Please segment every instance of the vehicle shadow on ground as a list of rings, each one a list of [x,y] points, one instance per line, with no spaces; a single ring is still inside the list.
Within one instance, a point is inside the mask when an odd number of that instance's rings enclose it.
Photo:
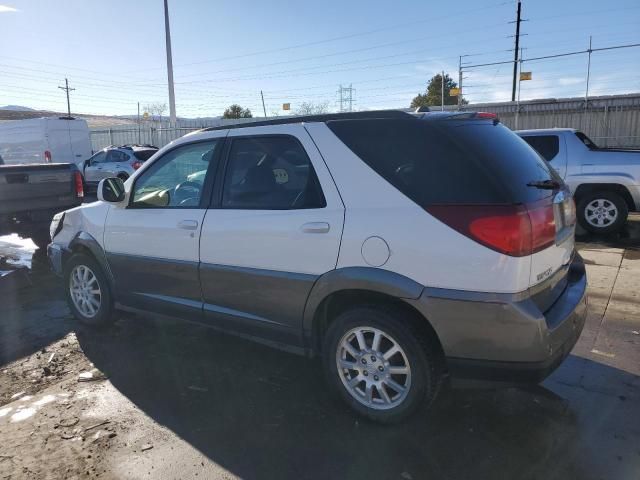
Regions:
[[[430,412],[422,412],[403,425],[381,426],[357,418],[327,391],[319,363],[228,336],[199,326],[174,321],[131,317],[120,320],[109,332],[77,331],[78,338],[87,357],[107,375],[115,387],[154,420],[170,429],[217,464],[241,478],[406,478],[592,478],[591,464],[598,461],[585,453],[585,441],[598,442],[598,437],[581,422],[573,404],[545,388],[486,390],[445,390]],[[602,369],[601,374],[611,382],[630,381],[627,373],[586,360],[570,356],[568,378],[578,378],[585,367]],[[596,415],[605,422],[607,415],[629,415],[599,400]],[[590,444],[588,449],[598,452],[597,448]]]
[[[578,226],[576,229],[576,241],[581,242],[609,247],[620,248],[640,248],[640,215],[630,215],[627,222],[620,232],[605,235],[601,234],[595,234],[587,231]]]
[[[63,337],[74,329],[76,325],[67,307],[58,281],[50,271],[45,251],[37,250],[29,260],[29,266],[18,268],[0,278],[0,367],[38,351]]]

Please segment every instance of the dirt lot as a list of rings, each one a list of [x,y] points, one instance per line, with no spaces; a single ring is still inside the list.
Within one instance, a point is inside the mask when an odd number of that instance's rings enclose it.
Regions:
[[[71,319],[56,278],[48,272],[46,259],[29,244],[13,237],[0,239],[0,299],[0,479],[81,478],[281,478],[453,479],[462,478],[627,479],[640,478],[640,218],[634,217],[626,233],[615,238],[597,239],[582,236],[579,248],[587,263],[590,287],[590,313],[580,341],[567,361],[539,387],[493,390],[446,390],[432,410],[401,426],[383,427],[358,420],[326,391],[318,363],[175,320],[123,316],[111,330],[97,332],[80,328]]]

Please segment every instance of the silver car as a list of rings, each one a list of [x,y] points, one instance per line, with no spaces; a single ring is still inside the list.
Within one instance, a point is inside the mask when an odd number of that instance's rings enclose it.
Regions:
[[[107,147],[101,150],[88,159],[85,163],[84,172],[84,178],[85,184],[95,186],[104,178],[115,177],[121,178],[124,181],[138,169],[148,159],[157,152],[158,148],[151,145],[124,145],[117,147],[113,146]]]

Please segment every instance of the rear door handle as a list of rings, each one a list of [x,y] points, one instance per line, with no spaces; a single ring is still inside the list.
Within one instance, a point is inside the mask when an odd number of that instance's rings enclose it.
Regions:
[[[311,222],[303,224],[301,228],[303,233],[327,233],[330,231],[330,227],[329,223],[323,222]]]
[[[196,230],[198,227],[198,222],[194,220],[183,220],[178,223],[178,228],[179,228],[187,230]]]

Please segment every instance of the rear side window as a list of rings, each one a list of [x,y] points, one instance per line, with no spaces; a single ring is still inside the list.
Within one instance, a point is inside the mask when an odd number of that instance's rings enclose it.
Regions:
[[[545,136],[523,136],[522,138],[543,157],[546,161],[551,161],[559,154],[559,137],[555,135],[547,135]]]
[[[579,132],[575,132],[576,137],[588,148],[591,150],[595,150],[599,147],[588,137],[583,132],[577,131]]]
[[[506,204],[531,202],[551,195],[551,191],[528,187],[526,183],[557,179],[548,166],[523,140],[503,125],[487,121],[466,121],[444,120],[397,120],[351,120],[327,122],[329,128],[361,159],[375,171],[420,206],[444,204]]]
[[[107,158],[106,162],[108,163],[115,162],[125,162],[129,160],[129,156],[127,153],[117,150],[110,150],[107,154]]]
[[[326,203],[311,162],[303,148],[295,138],[286,136],[259,136],[253,137],[234,139],[229,154],[223,190],[222,207],[229,208],[267,210],[308,209],[325,207]]]
[[[158,150],[134,150],[133,153],[136,159],[141,161],[145,161],[155,154]]]

